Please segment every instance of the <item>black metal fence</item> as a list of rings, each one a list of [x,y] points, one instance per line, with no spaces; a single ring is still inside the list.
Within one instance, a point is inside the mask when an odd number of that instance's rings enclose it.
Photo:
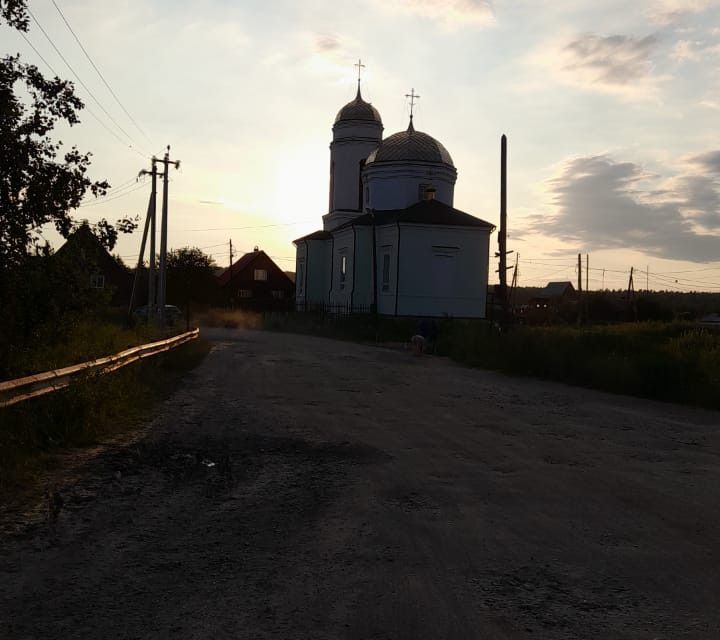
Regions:
[[[299,312],[311,313],[321,315],[333,315],[337,316],[360,315],[365,315],[374,313],[373,305],[343,304],[315,303],[309,303],[302,301],[298,301],[295,305],[295,310]]]

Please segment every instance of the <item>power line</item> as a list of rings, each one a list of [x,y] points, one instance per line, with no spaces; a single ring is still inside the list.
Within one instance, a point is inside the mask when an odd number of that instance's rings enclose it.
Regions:
[[[124,197],[136,191],[145,187],[145,183],[143,182],[135,187],[112,197],[94,202],[89,202],[80,204],[79,208],[101,205]]]
[[[143,157],[135,148],[127,146],[126,141],[122,140],[115,131],[109,128],[106,123],[101,120],[86,104],[84,107],[91,116],[125,148],[129,148]],[[46,66],[52,74],[59,78],[60,76],[56,71],[32,43],[24,33],[20,31],[20,34],[29,46]]]
[[[283,223],[252,226],[230,227],[215,228],[185,229],[174,230],[176,231],[187,232],[214,231],[243,230],[248,229],[255,229],[275,227],[290,226],[312,222],[310,219],[305,221],[298,221],[291,223]]]
[[[64,22],[88,60],[115,100],[127,116],[148,142],[151,142],[147,135],[119,99],[103,75],[98,68],[78,37],[55,0],[52,0],[52,2]]]
[[[70,64],[29,8],[27,8],[28,13],[32,19],[71,72],[77,80],[105,114],[126,137],[130,142],[134,142],[133,138],[126,132],[100,102],[93,93],[82,80]],[[135,149],[132,144],[128,147]],[[139,154],[144,157],[148,154]]]

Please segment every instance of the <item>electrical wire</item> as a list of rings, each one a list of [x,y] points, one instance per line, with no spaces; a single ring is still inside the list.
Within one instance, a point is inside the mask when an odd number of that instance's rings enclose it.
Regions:
[[[109,128],[106,123],[99,118],[89,106],[84,105],[84,109],[110,134],[125,148],[129,148],[134,152],[139,154],[144,158],[145,156],[139,153],[135,148],[127,146],[126,141],[122,140],[115,131]],[[22,31],[20,34],[26,42],[39,58],[45,64],[52,74],[59,78],[60,76],[50,64],[32,43]]]
[[[93,93],[82,80],[70,64],[29,8],[27,8],[28,13],[32,19],[71,72],[85,90],[105,114],[115,125],[118,129],[130,142],[135,144],[130,144],[129,147],[135,150],[145,158],[148,154],[142,153],[135,148],[136,144],[133,138],[119,124],[96,97]]]
[[[107,203],[124,197],[136,191],[145,187],[145,183],[141,183],[133,188],[109,198],[104,199],[80,204],[79,208],[102,205]]]
[[[137,122],[125,107],[107,81],[85,48],[77,35],[69,23],[66,17],[58,5],[55,0],[51,0],[56,9],[70,32],[90,63],[110,93],[126,115],[148,142],[152,144],[149,138]]]
[[[251,226],[233,227],[211,228],[189,229],[179,229],[175,231],[184,232],[218,231],[240,230],[268,228],[273,227],[292,226],[300,224],[303,224],[314,221],[307,220],[305,221],[298,221],[291,223],[283,223],[263,225]]]

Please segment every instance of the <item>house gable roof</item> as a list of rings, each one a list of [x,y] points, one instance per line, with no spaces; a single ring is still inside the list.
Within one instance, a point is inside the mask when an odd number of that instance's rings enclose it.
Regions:
[[[262,250],[250,252],[245,254],[224,271],[217,277],[218,283],[221,287],[227,285],[231,279],[235,277],[251,266],[259,257],[264,256],[275,268],[283,276],[291,283],[293,282],[278,265]]]
[[[67,239],[65,243],[53,254],[53,258],[59,258],[64,259],[82,252],[83,260],[94,260],[96,267],[103,270],[110,269],[122,276],[127,276],[128,272],[110,253],[95,235],[87,224],[81,224]],[[85,251],[91,252],[89,256],[85,256]]]
[[[550,282],[537,294],[536,298],[559,298],[569,294],[571,295],[575,293],[575,289],[573,285],[570,281],[562,281],[560,282]]]

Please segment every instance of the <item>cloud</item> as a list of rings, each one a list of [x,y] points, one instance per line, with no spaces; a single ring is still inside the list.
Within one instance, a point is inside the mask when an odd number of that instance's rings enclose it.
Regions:
[[[716,44],[709,44],[699,41],[678,40],[670,53],[672,57],[681,62],[688,61],[697,61],[707,57],[720,55],[720,45]]]
[[[315,39],[315,44],[316,50],[323,52],[333,52],[339,50],[341,47],[341,43],[339,37],[333,34],[318,34]]]
[[[438,21],[443,27],[455,28],[463,26],[470,26],[483,27],[495,23],[495,14],[492,0],[376,0],[377,4],[383,9],[389,12],[413,15]]]
[[[652,21],[661,24],[667,24],[676,23],[690,15],[700,13],[708,9],[720,6],[720,0],[656,0],[651,6],[648,13]]]
[[[695,157],[687,162],[687,169],[697,172],[680,174],[664,181],[658,176],[647,173],[637,163],[619,162],[607,155],[583,157],[566,161],[558,175],[549,182],[553,214],[534,219],[529,227],[532,232],[558,237],[574,244],[579,250],[634,249],[654,256],[698,262],[716,261],[720,256],[720,186],[717,179],[719,151],[712,151]]]
[[[699,166],[707,172],[710,173],[714,173],[720,176],[720,150],[714,150],[688,158],[688,163]]]
[[[652,58],[658,47],[658,39],[653,34],[642,38],[624,35],[602,36],[587,32],[568,43],[545,45],[534,60],[553,73],[560,82],[588,90],[616,94],[629,99],[650,99],[656,96],[658,84],[665,79],[654,74]]]

